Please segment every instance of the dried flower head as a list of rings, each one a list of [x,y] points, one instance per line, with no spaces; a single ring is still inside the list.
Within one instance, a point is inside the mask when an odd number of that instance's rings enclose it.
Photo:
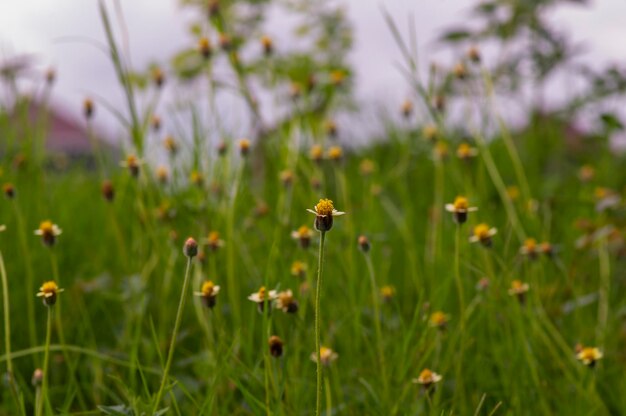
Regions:
[[[338,216],[344,215],[345,212],[338,211],[334,208],[332,200],[326,199],[320,199],[317,205],[315,205],[314,210],[306,209],[310,212],[316,215],[315,223],[315,227],[318,231],[323,232],[329,231],[333,225],[333,217]]]
[[[486,223],[482,223],[475,226],[473,231],[473,235],[469,239],[470,242],[480,242],[484,246],[489,248],[492,244],[492,237],[497,233],[497,229],[492,227],[490,228]]]
[[[56,241],[56,237],[60,235],[62,231],[57,225],[48,220],[41,222],[39,228],[33,232],[37,235],[42,237],[42,241],[45,245],[49,246],[53,246]]]
[[[273,357],[278,358],[282,356],[283,354],[284,343],[283,342],[278,336],[274,335],[270,337],[268,342],[270,353]]]
[[[43,297],[43,302],[45,306],[53,306],[56,302],[57,297],[58,293],[63,292],[65,290],[58,287],[55,281],[46,281],[40,288],[38,294],[37,292],[37,297]]]
[[[435,372],[425,367],[419,374],[418,378],[412,380],[413,383],[420,384],[426,389],[431,388],[437,382],[441,381],[442,376]]]
[[[603,354],[598,348],[594,347],[582,347],[575,357],[584,364],[590,367],[594,367],[597,361],[603,358]]]
[[[296,277],[302,278],[306,277],[307,268],[307,264],[301,261],[297,260],[292,263],[291,268],[290,270],[292,275]]]
[[[275,304],[276,307],[284,312],[289,313],[296,313],[299,307],[298,302],[294,299],[293,295],[292,290],[289,289],[284,291],[278,292]]]
[[[469,212],[474,212],[478,210],[478,208],[469,206],[469,203],[467,198],[463,196],[457,196],[452,204],[446,204],[445,207],[446,211],[451,212],[455,221],[459,224],[463,224],[467,221],[467,217]]]
[[[203,283],[200,292],[195,292],[194,295],[201,297],[202,302],[206,307],[211,308],[215,307],[216,302],[216,298],[220,290],[220,286],[214,284],[212,281],[208,280]]]
[[[291,237],[299,241],[301,248],[305,249],[309,247],[313,235],[313,231],[306,225],[302,225],[296,230],[291,233]]]
[[[360,235],[357,240],[357,243],[360,249],[365,253],[369,252],[369,251],[371,247],[369,240],[365,235]]]
[[[323,346],[321,346],[319,351],[320,355],[320,359],[321,363],[325,366],[329,365],[338,358],[338,354],[330,348]],[[317,362],[318,358],[315,352],[311,354],[311,361]]]

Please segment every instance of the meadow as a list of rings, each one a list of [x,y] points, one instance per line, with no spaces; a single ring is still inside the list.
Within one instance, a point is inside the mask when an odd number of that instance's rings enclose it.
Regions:
[[[508,126],[494,90],[494,76],[478,47],[464,48],[455,67],[437,69],[428,83],[419,82],[410,48],[391,19],[389,25],[405,55],[412,96],[383,119],[384,134],[359,147],[342,140],[349,128],[331,120],[350,90],[350,71],[343,63],[283,56],[272,38],[252,36],[229,43],[223,35],[234,21],[232,9],[211,1],[201,33],[222,34],[218,45],[203,36],[172,61],[183,70],[148,69],[140,76],[130,70],[119,46],[105,1],[99,3],[111,64],[127,100],[126,109],[111,109],[96,100],[83,102],[85,126],[105,110],[115,112],[126,132],[119,157],[96,148],[93,159],[68,160],[45,152],[47,118],[28,121],[29,97],[18,97],[14,109],[0,108],[1,200],[0,269],[2,280],[2,324],[0,414],[143,415],[157,414],[376,415],[617,415],[626,413],[626,377],[625,223],[626,159],[610,147],[610,137],[622,124],[604,115],[605,125],[587,134],[572,135],[569,119],[552,114],[531,113],[524,128]],[[192,104],[187,138],[162,130],[155,116],[165,116],[157,101],[143,100],[177,81],[198,77],[210,86],[200,92],[209,109]],[[219,60],[231,70],[254,127],[246,138],[233,136],[210,113],[216,105],[212,63]],[[259,107],[247,79],[267,76],[268,68],[275,71],[267,82],[272,97],[286,108],[283,119],[272,128],[258,129]],[[443,92],[452,85],[450,98],[466,117],[462,128],[451,122]],[[238,57],[237,48],[254,44],[254,64]],[[53,76],[42,79],[42,90],[54,88]],[[331,14],[330,32],[343,24]],[[149,162],[147,156],[157,154],[164,163]],[[218,129],[219,141],[208,137]]]

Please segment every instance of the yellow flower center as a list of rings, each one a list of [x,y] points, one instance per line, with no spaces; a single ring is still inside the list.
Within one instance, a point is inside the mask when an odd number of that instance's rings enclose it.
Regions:
[[[425,383],[432,382],[433,378],[433,374],[431,370],[427,369],[423,369],[419,376],[419,380]]]
[[[331,200],[327,199],[320,199],[320,200],[316,206],[315,205],[315,210],[318,215],[331,216],[333,212],[334,208],[333,203]]]
[[[471,147],[466,143],[462,143],[458,146],[457,151],[457,153],[459,157],[464,158],[468,157],[470,155],[471,151]]]
[[[211,281],[207,281],[203,283],[201,291],[204,296],[210,296],[213,294],[214,286],[215,286],[213,282]]]
[[[247,139],[241,139],[239,142],[239,147],[241,151],[246,151],[249,149],[250,145],[250,141]]]
[[[586,361],[590,361],[590,362],[598,360],[600,356],[598,349],[593,347],[586,347],[584,348],[583,348],[579,355],[580,360]]]
[[[480,239],[480,240],[484,240],[489,238],[490,237],[489,232],[490,229],[488,225],[484,223],[477,225],[474,229],[474,235]]]
[[[300,226],[297,232],[300,238],[303,238],[308,237],[310,230],[308,226],[304,225],[303,225],[301,226]]]
[[[386,285],[388,286],[383,286],[381,289],[381,295],[385,298],[391,298],[394,296],[395,292],[395,290],[393,286],[390,286]]]
[[[53,234],[54,227],[52,222],[50,221],[42,221],[39,228],[43,235],[49,235]]]
[[[524,245],[526,249],[526,250],[530,252],[534,252],[536,250],[537,244],[536,240],[534,238],[530,238],[526,240],[525,241]]]
[[[210,245],[211,244],[215,244],[219,242],[220,236],[219,232],[217,231],[211,231],[207,239]]]
[[[54,293],[58,292],[58,287],[56,283],[53,281],[50,281],[46,282],[41,286],[40,291],[45,294]]]
[[[343,154],[341,148],[337,146],[332,146],[328,151],[328,157],[333,160],[336,160],[341,158]]]
[[[128,166],[131,167],[136,166],[137,164],[137,160],[135,156],[134,155],[130,155],[128,156],[126,161]]]
[[[330,348],[324,347],[322,346],[320,349],[320,356],[322,360],[329,359],[332,354],[332,350]]]
[[[431,315],[430,320],[431,324],[435,326],[441,326],[446,324],[448,319],[447,318],[446,314],[440,311],[436,311]]]
[[[258,292],[259,299],[264,300],[265,300],[266,295],[267,291],[265,287],[264,286],[260,288]]]
[[[468,206],[468,199],[462,196],[457,196],[454,201],[453,205],[455,210],[467,210]]]
[[[296,276],[302,274],[306,269],[306,264],[300,261],[294,261],[294,262],[291,267],[291,273]]]
[[[511,289],[515,292],[523,292],[524,290],[524,283],[519,280],[513,280],[511,284]]]
[[[280,302],[284,305],[288,305],[292,303],[293,303],[293,296],[290,292],[286,291],[282,292],[280,292],[279,297]]]

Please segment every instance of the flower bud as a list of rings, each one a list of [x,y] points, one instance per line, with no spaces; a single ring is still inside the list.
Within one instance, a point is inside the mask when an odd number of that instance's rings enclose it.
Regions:
[[[358,238],[358,245],[362,252],[366,253],[369,252],[369,251],[371,247],[370,243],[368,239],[365,235],[360,235]]]
[[[94,105],[92,100],[88,98],[84,100],[83,105],[83,112],[86,119],[88,119],[92,118],[94,111]]]
[[[274,357],[277,358],[281,357],[283,354],[283,342],[278,336],[274,335],[272,336],[271,336],[268,343],[269,343],[270,354]]]
[[[5,183],[3,186],[3,191],[7,199],[13,199],[15,196],[15,190],[14,186],[10,183]]]
[[[184,255],[190,258],[191,258],[195,257],[198,253],[198,245],[195,239],[189,237],[185,242],[183,249],[183,251]]]
[[[106,201],[111,202],[113,201],[115,193],[113,185],[111,181],[109,180],[105,180],[102,184],[101,190],[102,194]]]
[[[42,385],[43,379],[43,371],[39,368],[37,368],[33,373],[32,377],[31,382],[34,387],[38,387]]]

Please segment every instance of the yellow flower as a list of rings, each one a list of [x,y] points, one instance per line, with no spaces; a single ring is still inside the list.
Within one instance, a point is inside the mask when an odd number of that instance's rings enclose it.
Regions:
[[[413,112],[413,102],[408,99],[406,99],[402,104],[401,108],[401,112],[402,114],[405,118],[409,118]]]
[[[462,63],[458,63],[454,66],[453,71],[454,75],[459,79],[465,79],[467,76],[467,71],[464,64]]]
[[[438,128],[434,125],[427,125],[422,129],[422,134],[427,141],[432,142],[437,138],[439,133]]]
[[[163,184],[167,183],[169,179],[169,170],[164,166],[158,166],[156,170],[156,176],[158,181]]]
[[[262,46],[265,54],[267,55],[271,55],[273,51],[274,48],[272,39],[268,36],[267,35],[263,35],[260,40]]]
[[[297,260],[292,263],[291,268],[291,274],[296,277],[300,277],[302,278],[306,276],[307,266],[307,264],[301,261]]]
[[[276,290],[270,290],[269,293],[263,285],[258,292],[255,292],[248,296],[248,299],[253,302],[257,303],[259,312],[263,312],[265,302],[267,301],[269,306],[271,301],[275,300],[277,298],[277,294]]]
[[[420,384],[427,388],[431,387],[434,383],[441,382],[442,376],[435,372],[425,367],[419,374],[418,378],[412,380],[413,383]]]
[[[468,160],[478,155],[478,151],[477,149],[470,146],[469,144],[465,143],[461,143],[457,148],[457,149],[456,153],[458,158],[462,160]]]
[[[306,210],[316,215],[315,223],[315,227],[318,231],[323,232],[329,231],[332,227],[333,223],[333,217],[338,216],[344,215],[345,212],[338,211],[334,208],[332,200],[326,199],[321,199],[316,206],[315,204],[314,210],[308,209]]]
[[[527,256],[531,259],[535,259],[537,257],[538,251],[537,243],[535,239],[533,238],[530,238],[526,239],[523,245],[520,249],[520,253],[523,255]]]
[[[44,305],[51,306],[55,304],[58,293],[64,292],[64,289],[60,289],[57,285],[55,281],[46,281],[40,288],[38,294],[37,292],[37,297],[42,297]]]
[[[467,52],[467,56],[470,60],[471,61],[475,63],[480,63],[481,59],[481,57],[479,49],[475,46],[471,46],[468,50]]]
[[[343,152],[341,147],[337,146],[333,146],[329,148],[327,155],[328,159],[335,161],[340,161],[343,157]]]
[[[86,98],[83,102],[83,112],[86,118],[88,119],[92,117],[94,112],[94,105],[93,101],[89,98]]]
[[[216,251],[224,245],[224,241],[220,239],[220,235],[218,231],[211,231],[205,241],[207,245],[211,248],[212,251]]]
[[[291,237],[294,239],[299,240],[301,247],[305,249],[309,247],[313,233],[311,229],[307,225],[302,225],[296,230],[291,233]]]
[[[205,37],[201,37],[198,42],[198,50],[202,56],[206,59],[207,59],[211,56],[212,52],[212,47],[211,43],[209,39]]]
[[[508,197],[511,201],[515,201],[519,198],[520,194],[520,191],[518,187],[514,185],[512,185],[506,188],[506,192]]]
[[[550,242],[545,241],[540,244],[540,251],[544,254],[549,257],[553,256],[555,252],[555,250],[553,246]]]
[[[6,229],[6,225],[0,225],[0,232],[4,232]]]
[[[330,72],[329,76],[330,80],[333,85],[337,86],[341,85],[344,81],[346,77],[346,75],[344,71],[340,70],[334,70]]]
[[[441,311],[437,311],[433,313],[432,313],[429,319],[429,326],[441,329],[445,329],[446,326],[449,321],[449,315],[448,315]]]
[[[194,295],[201,297],[204,305],[209,308],[213,308],[216,303],[216,298],[220,290],[220,286],[214,284],[212,281],[209,280],[204,282],[201,288],[201,292],[195,292]]]
[[[276,299],[275,304],[276,307],[284,312],[289,313],[296,313],[298,310],[298,302],[294,299],[293,295],[292,290],[288,289],[289,290],[279,292]]]
[[[452,204],[446,204],[445,207],[446,211],[451,212],[453,215],[454,219],[458,224],[462,224],[466,222],[467,218],[467,213],[476,211],[479,209],[475,207],[470,207],[467,198],[462,196],[457,196]]]
[[[279,173],[279,176],[280,180],[285,187],[290,186],[293,182],[293,172],[290,170],[284,170]]]
[[[326,132],[330,137],[334,137],[337,135],[338,129],[337,125],[335,121],[329,119],[324,122],[324,129]]]
[[[529,289],[529,285],[519,280],[514,280],[511,282],[511,286],[507,293],[512,296],[516,296],[522,305],[525,300],[525,295]]]
[[[492,237],[497,233],[497,229],[491,228],[485,223],[481,223],[474,227],[473,234],[468,241],[473,242],[479,242],[487,247],[491,246],[492,242]]]
[[[171,136],[168,135],[163,141],[163,145],[168,152],[173,156],[177,154],[179,148],[178,144],[175,139]]]
[[[603,354],[598,348],[594,347],[583,347],[578,353],[576,357],[580,361],[585,365],[593,367],[597,361],[603,358]]]
[[[365,176],[369,176],[370,175],[375,171],[376,167],[374,163],[371,159],[366,159],[362,160],[359,166],[359,170],[361,175]]]
[[[433,153],[435,160],[446,160],[449,154],[448,144],[445,142],[440,140],[436,144]]]
[[[62,230],[55,224],[48,220],[41,222],[39,228],[35,230],[34,234],[42,237],[42,240],[45,245],[50,246],[54,245],[56,241],[56,237],[62,234]]]
[[[323,365],[327,366],[338,358],[338,354],[330,348],[321,345],[320,350],[320,360]],[[311,354],[311,360],[317,363],[317,355],[315,352]]]
[[[240,153],[242,156],[246,156],[249,152],[250,146],[250,142],[249,140],[244,138],[245,139],[240,139],[238,143]]]
[[[139,173],[140,164],[142,163],[135,155],[131,154],[126,157],[126,159],[120,162],[120,166],[129,169],[129,171],[133,177],[137,177]]]
[[[191,183],[199,187],[203,185],[204,179],[202,175],[199,171],[195,170],[193,171],[192,171],[190,175],[190,179]]]
[[[313,145],[310,150],[310,157],[312,160],[316,162],[320,162],[323,158],[323,148],[319,145]]]
[[[394,287],[390,285],[386,285],[381,287],[380,292],[383,301],[388,302],[394,297],[396,292],[395,287]]]

